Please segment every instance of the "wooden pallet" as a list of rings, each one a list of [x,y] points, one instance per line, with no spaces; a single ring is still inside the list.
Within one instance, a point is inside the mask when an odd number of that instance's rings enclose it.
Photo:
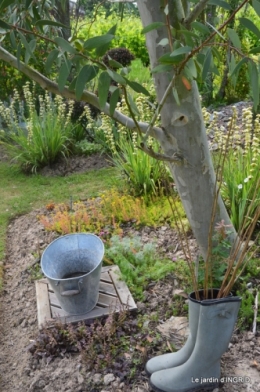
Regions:
[[[88,313],[81,315],[70,315],[62,309],[51,287],[50,287],[46,278],[39,280],[35,282],[36,288],[37,310],[39,329],[47,322],[58,320],[63,323],[73,323],[85,320],[93,319],[107,315],[113,312],[118,312],[126,307],[130,310],[137,309],[136,305],[130,292],[125,282],[120,277],[120,271],[118,266],[111,266],[107,267],[103,267],[101,273],[101,277],[99,289],[99,298],[96,307]]]

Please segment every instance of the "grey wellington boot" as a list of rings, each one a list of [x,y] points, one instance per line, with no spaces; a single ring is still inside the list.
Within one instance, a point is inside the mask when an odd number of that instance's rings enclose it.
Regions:
[[[184,346],[178,351],[174,353],[169,353],[157,356],[151,359],[146,363],[145,370],[149,377],[153,373],[157,371],[169,368],[178,366],[182,364],[187,361],[191,354],[195,345],[200,309],[200,302],[194,302],[190,300],[189,303],[189,330],[190,330],[188,338]]]
[[[196,343],[192,353],[188,360],[182,365],[153,373],[150,379],[150,384],[153,390],[157,392],[182,392],[211,391],[220,385],[220,360],[223,353],[227,350],[232,334],[241,302],[241,298],[237,297],[227,297],[225,298],[200,301],[200,313],[199,320]]]

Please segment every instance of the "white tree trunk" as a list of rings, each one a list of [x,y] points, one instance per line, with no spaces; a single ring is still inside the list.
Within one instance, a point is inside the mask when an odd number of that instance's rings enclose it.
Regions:
[[[190,224],[204,258],[206,258],[208,246],[208,238],[212,216],[212,211],[215,192],[215,184],[216,178],[209,150],[207,138],[201,110],[200,99],[196,82],[192,82],[192,90],[188,91],[180,80],[176,85],[181,105],[177,104],[172,93],[167,98],[161,112],[161,122],[164,133],[160,133],[158,139],[166,155],[170,156],[176,151],[183,155],[186,163],[182,165],[177,165],[169,162],[169,167],[173,176]],[[154,22],[166,22],[163,3],[159,0],[137,0],[142,22],[144,27]],[[158,58],[170,50],[169,45],[165,48],[158,44],[162,39],[168,37],[166,27],[153,30],[146,34],[146,40],[152,69],[159,64]],[[168,72],[155,74],[154,79],[158,102],[160,102],[166,90],[173,75]],[[232,225],[223,202],[219,196],[214,223],[224,220],[226,225]],[[172,26],[176,22],[176,14],[183,18],[181,2],[174,0],[174,6],[181,6],[170,11],[169,15]],[[234,241],[236,237],[235,230],[231,228],[230,240]]]

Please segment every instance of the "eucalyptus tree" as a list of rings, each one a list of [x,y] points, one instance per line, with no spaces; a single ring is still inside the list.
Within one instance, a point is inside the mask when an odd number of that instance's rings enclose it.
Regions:
[[[247,64],[251,82],[252,97],[256,108],[259,100],[259,67],[257,55],[260,51],[259,47],[249,49],[248,53],[242,53],[240,40],[234,28],[226,28],[231,19],[247,4],[260,16],[260,2],[256,0],[243,0],[225,22],[217,26],[203,24],[199,17],[209,1],[205,0],[196,0],[191,3],[187,0],[137,0],[146,40],[157,98],[157,106],[149,124],[138,121],[130,95],[131,89],[141,94],[149,94],[143,86],[128,79],[128,70],[118,63],[113,62],[113,70],[103,64],[102,58],[116,34],[116,25],[103,36],[91,38],[84,41],[78,39],[76,31],[69,42],[60,37],[58,30],[65,27],[53,19],[51,10],[55,5],[53,0],[39,1],[1,0],[0,5],[0,19],[1,35],[0,59],[18,69],[45,89],[68,98],[85,101],[95,106],[119,123],[133,130],[137,130],[144,135],[140,147],[147,153],[168,163],[192,229],[200,247],[203,257],[207,257],[208,239],[215,223],[222,222],[230,227],[229,236],[231,242],[235,240],[236,234],[221,198],[218,194],[216,186],[216,177],[210,155],[197,85],[197,80],[204,81],[209,72],[218,72],[219,58],[218,47],[227,47],[231,54],[229,65],[231,79],[235,83],[237,75],[242,64]],[[42,74],[30,66],[30,61],[34,56],[34,49],[42,39],[47,40],[53,44],[54,48],[48,55],[46,63],[46,72]],[[129,116],[124,115],[115,109],[120,93],[125,95],[129,110]],[[159,141],[163,152],[157,155],[147,144],[148,136],[153,136]],[[260,38],[260,32],[251,20],[241,17],[240,22]],[[94,78],[98,78],[98,96],[88,90],[88,84]],[[10,42],[16,48],[17,56],[13,56],[5,47],[6,42]],[[229,3],[222,0],[211,0],[215,5],[229,9]],[[113,86],[109,105],[107,99],[112,79],[117,83],[117,87]],[[53,64],[58,68],[58,77],[53,79],[51,71]],[[21,58],[21,47],[25,48],[25,56]],[[160,127],[154,125],[160,115]],[[223,42],[214,42],[216,36],[221,38]],[[74,78],[71,83],[71,73],[74,69]],[[215,213],[212,226],[213,209]]]

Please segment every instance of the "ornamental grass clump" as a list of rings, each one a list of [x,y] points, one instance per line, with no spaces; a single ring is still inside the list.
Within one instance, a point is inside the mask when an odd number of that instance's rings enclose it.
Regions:
[[[66,157],[71,153],[74,139],[78,132],[77,125],[71,123],[71,118],[74,102],[70,100],[68,107],[61,97],[57,96],[53,99],[47,91],[44,95],[38,95],[38,102],[36,102],[34,91],[30,89],[30,84],[27,82],[23,89],[24,97],[24,102],[21,102],[17,91],[15,91],[9,107],[0,101],[0,115],[6,126],[6,130],[1,133],[1,142],[5,145],[11,156],[25,171],[29,171],[36,172],[40,167],[54,163],[60,157]],[[35,108],[39,106],[38,112]]]
[[[112,163],[117,167],[125,180],[129,191],[132,195],[139,196],[160,195],[165,193],[165,185],[168,180],[172,181],[169,170],[164,162],[157,160],[138,148],[141,142],[141,138],[137,131],[130,132],[123,126],[119,124],[116,125],[108,116],[101,114],[102,127],[111,156]],[[138,119],[142,121],[150,122],[154,109],[151,102],[142,95],[138,95],[135,100],[136,110],[138,114]],[[128,106],[125,97],[121,97],[121,102],[117,104],[117,109],[124,114],[129,114]],[[148,146],[153,148],[154,152],[160,152],[160,148],[158,142],[150,136],[148,142]],[[150,100],[153,95],[154,91],[150,90],[151,95]]]

